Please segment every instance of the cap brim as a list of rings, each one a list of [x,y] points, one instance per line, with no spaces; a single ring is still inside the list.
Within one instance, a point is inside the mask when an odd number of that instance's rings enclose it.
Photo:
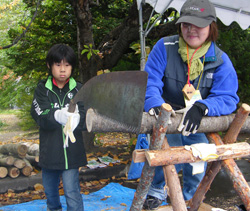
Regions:
[[[189,23],[195,25],[195,26],[203,28],[211,24],[213,20],[207,20],[193,16],[183,16],[181,17],[180,17],[176,23],[176,24],[181,23]]]

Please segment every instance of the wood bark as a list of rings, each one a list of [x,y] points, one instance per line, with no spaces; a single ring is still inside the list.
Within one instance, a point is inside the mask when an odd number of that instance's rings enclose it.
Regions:
[[[115,132],[134,133],[129,127],[126,127],[122,124],[120,124],[115,121],[106,118],[98,114],[98,112],[92,109],[88,109],[86,117],[86,123],[88,132]],[[222,132],[227,131],[235,116],[235,114],[231,114],[226,116],[212,117],[203,117],[200,127],[197,132],[209,133],[207,132]],[[155,125],[156,121],[155,117],[148,114],[148,113],[144,112],[142,118],[140,133],[151,134],[153,129],[153,125]],[[183,114],[176,114],[176,116],[171,118],[172,124],[168,125],[167,132],[168,134],[172,134],[181,133],[177,129],[180,123]],[[245,121],[240,130],[240,133],[250,133],[250,117],[247,117]]]
[[[0,154],[0,166],[10,166],[14,164],[14,160],[15,160],[13,156],[6,155],[2,154]]]
[[[12,178],[16,178],[20,175],[20,171],[17,167],[11,166],[13,167],[8,167],[8,175]]]
[[[249,186],[245,180],[237,165],[235,163],[233,159],[229,159],[230,163],[225,160],[222,162],[226,167],[228,173],[233,181],[234,186],[236,190],[240,196],[247,210],[250,210],[249,202],[250,196]],[[196,192],[193,197],[190,201],[190,211],[196,211],[200,205],[214,178],[218,172],[221,167],[221,163],[217,162],[213,162],[210,167],[210,172],[207,172],[205,176],[201,182]],[[225,136],[225,143],[232,143],[236,141],[244,122],[246,123],[248,116],[250,112],[249,106],[245,104],[241,104],[243,105],[238,109],[236,114]],[[210,133],[206,135],[208,139],[213,142],[217,145],[223,144],[220,137],[217,133]]]
[[[187,209],[184,198],[182,192],[182,190],[178,174],[174,165],[167,165],[163,166],[163,170],[164,174],[165,182],[168,188],[168,195],[170,198],[173,211],[187,211]],[[166,150],[170,148],[169,144],[168,144],[166,136],[165,135],[164,141],[162,147],[163,150]]]
[[[193,163],[202,161],[203,160],[199,157],[195,157],[193,154],[192,150],[187,150],[184,146],[181,146],[177,147],[172,147],[168,149],[164,150],[153,150],[145,151],[145,155],[150,166],[158,166],[171,165],[185,163]],[[250,155],[250,146],[247,142],[243,142],[241,143],[230,144],[224,145],[216,146],[216,154],[218,157],[213,156],[209,158],[205,161],[210,162],[219,160],[223,160],[231,158],[236,158],[245,157]]]
[[[11,154],[19,156],[17,157],[24,158],[26,156],[27,150],[27,146],[26,146],[22,144],[6,144],[4,145],[0,145],[0,153],[5,154]]]
[[[0,167],[0,178],[5,178],[6,177],[8,173],[8,169],[5,167]]]
[[[153,179],[154,173],[155,168],[150,167],[147,162],[145,162],[139,184],[138,184],[130,210],[131,211],[138,211],[142,210],[142,207],[149,189],[151,183]],[[162,145],[166,132],[168,124],[168,119],[170,118],[171,112],[172,109],[170,105],[166,104],[161,105],[161,110],[157,121],[155,125],[152,137],[149,148],[153,150],[154,149],[161,149]]]

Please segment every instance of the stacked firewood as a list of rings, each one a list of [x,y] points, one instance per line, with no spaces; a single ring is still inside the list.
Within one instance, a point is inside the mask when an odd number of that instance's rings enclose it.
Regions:
[[[0,178],[4,178],[8,176],[12,178],[17,178],[19,175],[30,176],[32,171],[33,171],[33,166],[37,164],[39,160],[39,145],[35,143],[27,142],[24,143],[0,145]]]

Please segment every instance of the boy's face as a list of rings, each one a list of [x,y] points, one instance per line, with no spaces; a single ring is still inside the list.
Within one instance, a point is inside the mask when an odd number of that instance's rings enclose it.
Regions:
[[[52,74],[56,81],[59,88],[63,88],[67,80],[70,76],[72,71],[72,67],[67,61],[63,60],[59,63],[54,63],[51,68]]]

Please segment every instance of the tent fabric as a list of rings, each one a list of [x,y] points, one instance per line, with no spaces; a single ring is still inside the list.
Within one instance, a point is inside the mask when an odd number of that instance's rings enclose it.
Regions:
[[[102,211],[106,210],[115,211],[129,211],[134,197],[135,189],[131,189],[123,186],[118,183],[110,183],[98,191],[91,193],[87,195],[82,194],[84,205],[84,210],[89,211]],[[1,211],[47,211],[46,200],[35,200],[28,202],[19,204],[11,205],[0,207]],[[67,210],[65,197],[60,195],[60,199],[62,204],[62,210],[65,211]],[[167,203],[165,202],[161,205],[166,205]]]
[[[234,21],[235,21],[240,25],[243,30],[247,29],[250,25],[250,1],[248,0],[209,0],[214,4],[216,11],[217,16],[225,25],[229,25]],[[145,0],[145,2],[151,5],[157,13],[162,13],[168,8],[175,8],[179,13],[182,6],[186,0]],[[142,0],[137,0],[137,4],[139,10],[140,9]]]

